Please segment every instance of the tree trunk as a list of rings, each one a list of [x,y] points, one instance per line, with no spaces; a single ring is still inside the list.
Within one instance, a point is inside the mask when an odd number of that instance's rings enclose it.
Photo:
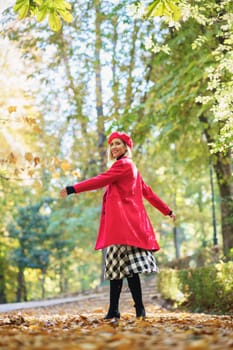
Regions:
[[[63,292],[64,294],[64,272],[63,263],[60,259],[59,272],[59,287],[61,295]]]
[[[173,235],[174,243],[175,251],[175,255],[176,259],[180,258],[180,247],[178,235],[178,232],[176,224],[174,224],[173,229]]]
[[[17,280],[18,284],[17,288],[16,301],[19,302],[23,301],[27,301],[27,295],[25,279],[24,274],[24,268],[21,266],[19,266],[18,269],[18,273]]]
[[[102,44],[101,30],[102,16],[101,11],[100,0],[95,0],[94,5],[95,3],[95,62],[94,66],[95,72],[95,83],[96,101],[97,123],[98,142],[99,162],[99,171],[102,172],[106,169],[106,159],[105,138],[106,140],[105,133],[105,119],[103,109],[102,85],[101,66],[100,55]],[[104,250],[102,250],[102,264],[101,283],[104,278]]]
[[[128,68],[128,76],[126,89],[125,104],[125,108],[126,110],[130,108],[133,98],[133,83],[134,79],[133,78],[133,74],[135,66],[136,52],[136,42],[139,30],[139,26],[137,23],[137,21],[135,21],[134,24],[133,32],[132,33],[132,42],[131,40],[132,45],[129,53],[130,61]]]
[[[45,277],[46,271],[43,269],[41,269],[41,288],[42,296],[41,294],[42,299],[45,299]]]
[[[219,188],[221,203],[221,213],[222,219],[221,226],[223,242],[223,246],[224,254],[227,256],[230,250],[233,249],[233,192],[232,173],[231,156],[230,152],[226,155],[218,153],[217,156],[217,160],[214,164],[215,172],[216,172],[217,180]]]
[[[225,155],[219,152],[214,156],[213,162],[213,166],[216,174],[219,190],[221,202],[221,231],[223,242],[223,249],[224,255],[228,255],[230,251],[233,247],[233,192],[232,173],[232,166],[231,153],[230,151]],[[201,122],[205,125],[204,131],[208,144],[210,144],[214,142],[211,126],[207,118],[202,114],[199,118]]]
[[[80,124],[81,130],[83,135],[87,135],[87,127],[88,121],[86,117],[84,116],[83,111],[83,101],[87,87],[86,87],[84,82],[80,81],[77,85],[76,81],[72,75],[71,71],[69,54],[70,44],[64,37],[63,31],[62,28],[59,34],[60,40],[60,54],[62,59],[64,63],[67,80],[68,84],[66,89],[67,93],[72,92],[71,97],[70,95],[70,100],[74,100],[73,101],[75,105],[75,116]]]
[[[201,219],[203,215],[204,206],[203,197],[202,189],[200,187],[198,190],[198,199],[197,203],[199,211],[201,215]],[[207,242],[206,239],[205,231],[205,227],[203,219],[202,218],[199,222],[200,228],[201,237],[202,247],[206,247]]]
[[[117,53],[118,33],[117,27],[118,23],[118,19],[115,15],[112,20],[113,30],[113,42],[112,61],[112,82],[113,102],[113,116],[116,120],[119,115],[119,110],[120,106],[119,99],[119,81],[117,77],[117,73],[116,71],[117,65],[117,61],[116,57]]]
[[[4,267],[4,263],[1,258],[0,263],[1,261],[0,266],[0,303],[7,303],[5,287],[5,280]]]

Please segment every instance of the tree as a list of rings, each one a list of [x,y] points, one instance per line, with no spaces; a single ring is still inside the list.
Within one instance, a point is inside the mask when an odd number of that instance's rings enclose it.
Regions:
[[[5,303],[7,302],[6,291],[5,270],[6,272],[6,258],[4,250],[5,250],[2,244],[1,243],[0,250],[1,248],[0,253],[0,303]]]
[[[11,258],[18,268],[18,281],[16,301],[27,300],[27,293],[26,282],[24,272],[26,268],[40,269],[42,273],[42,293],[44,297],[43,279],[49,263],[50,247],[49,247],[47,230],[48,222],[48,216],[41,213],[43,205],[41,202],[36,204],[17,208],[17,214],[15,220],[10,223],[8,227],[9,236],[13,239],[17,241],[18,245],[11,253]]]
[[[165,24],[157,24],[150,20],[134,18],[126,14],[127,0],[117,4],[107,1],[78,1],[70,0],[74,20],[70,23],[64,23],[58,32],[49,29],[45,22],[37,23],[31,16],[18,23],[17,29],[8,31],[9,38],[17,44],[31,69],[30,75],[36,79],[39,89],[35,99],[40,117],[40,138],[35,141],[39,147],[40,171],[32,176],[30,186],[34,201],[45,195],[52,196],[55,200],[47,233],[54,235],[54,245],[50,247],[53,252],[46,274],[50,281],[49,287],[53,294],[54,290],[63,292],[70,288],[86,288],[97,281],[97,269],[100,263],[100,256],[92,253],[96,232],[98,228],[98,215],[101,203],[101,191],[83,194],[77,197],[69,197],[66,202],[60,202],[56,197],[61,187],[95,175],[107,167],[105,150],[107,134],[116,128],[131,133],[135,143],[134,158],[148,182],[169,204],[176,205],[178,211],[177,234],[179,239],[181,255],[188,254],[199,247],[205,239],[209,242],[211,235],[211,221],[208,172],[209,154],[206,141],[202,138],[203,130],[202,125],[196,117],[200,107],[193,101],[204,91],[203,74],[204,66],[208,65],[208,56],[205,48],[202,62],[197,49],[197,54],[191,51],[190,46],[199,30],[196,21],[185,22],[179,34]],[[168,255],[170,259],[174,251],[171,225],[152,212],[152,221],[162,234],[162,245],[168,247]],[[147,50],[147,38],[149,34],[163,41],[164,46],[152,45],[152,52]],[[165,44],[171,44],[171,55],[167,56],[164,52],[170,48]],[[171,156],[172,151],[170,144],[175,146],[176,158]],[[34,263],[38,265],[39,253],[34,255]],[[200,68],[195,66],[196,54]],[[206,112],[206,106],[201,106],[202,112]],[[9,180],[7,189],[11,186],[13,180]],[[48,285],[45,280],[45,288],[48,294]],[[30,200],[32,194],[28,194],[26,199]],[[183,49],[184,59],[179,50]],[[42,264],[39,272],[43,275]],[[18,198],[14,198],[16,206]]]
[[[232,217],[233,209],[231,157],[232,123],[232,71],[230,63],[232,55],[232,51],[229,45],[232,39],[232,27],[230,20],[232,9],[230,2],[220,2],[211,0],[202,5],[187,5],[181,6],[184,15],[186,10],[186,21],[182,23],[173,23],[169,25],[177,25],[179,32],[172,29],[166,30],[166,24],[161,24],[159,31],[162,35],[159,40],[162,44],[156,44],[152,39],[149,45],[154,53],[153,68],[150,74],[150,80],[155,83],[149,94],[145,109],[147,116],[144,122],[148,131],[152,123],[159,125],[163,131],[161,135],[170,141],[177,140],[183,132],[191,136],[190,143],[195,134],[199,139],[203,133],[209,150],[209,156],[212,160],[218,183],[221,201],[223,248],[226,255],[233,246],[233,226]],[[155,41],[159,34],[157,32],[154,36]],[[155,114],[152,120],[150,113]],[[155,15],[160,14],[155,11]]]

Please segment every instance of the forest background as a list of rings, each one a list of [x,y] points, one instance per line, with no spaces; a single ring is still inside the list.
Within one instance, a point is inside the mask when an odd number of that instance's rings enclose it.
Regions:
[[[232,145],[233,57],[233,6],[231,1],[175,1],[156,0],[152,2],[118,1],[34,1],[20,0],[2,4],[0,44],[0,82],[0,135],[1,139],[0,164],[0,302],[7,302],[45,298],[95,287],[102,281],[102,253],[93,251],[98,226],[103,190],[84,193],[62,201],[58,195],[60,188],[95,175],[107,169],[106,138],[112,130],[122,130],[131,134],[134,141],[133,158],[144,179],[154,190],[177,214],[176,225],[145,203],[162,248],[156,255],[160,267],[175,259],[189,258],[189,267],[195,267],[198,263],[194,258],[202,251],[210,251],[208,259],[212,261],[214,252],[209,248],[215,247],[218,254],[214,259],[231,260],[233,255],[232,163],[231,154]]]

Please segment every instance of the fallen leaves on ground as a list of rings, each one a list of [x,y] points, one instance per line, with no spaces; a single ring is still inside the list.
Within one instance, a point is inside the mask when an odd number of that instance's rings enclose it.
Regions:
[[[175,313],[161,312],[156,314],[150,313],[146,320],[137,320],[132,313],[125,313],[119,321],[113,320],[103,321],[103,315],[99,311],[85,314],[79,314],[75,312],[75,305],[72,306],[72,314],[69,306],[67,311],[67,306],[59,307],[58,313],[50,313],[50,309],[41,309],[34,314],[34,310],[22,312],[13,312],[1,315],[0,320],[0,348],[3,350],[29,349],[46,350],[57,350],[61,349],[70,350],[96,350],[107,349],[128,350],[132,349],[136,350],[156,348],[160,350],[165,350],[173,348],[177,350],[202,350],[217,349],[222,350],[233,349],[233,328],[231,316],[214,316],[201,314]]]
[[[196,314],[180,312],[171,312],[155,304],[152,292],[148,290],[144,297],[148,317],[144,320],[136,320],[132,301],[129,293],[123,293],[121,300],[121,320],[102,320],[107,310],[108,293],[100,292],[93,300],[93,294],[88,300],[42,308],[38,308],[0,314],[0,350],[30,350],[34,349],[39,350],[145,350],[157,349],[162,350],[233,350],[233,317],[229,315],[218,315]]]

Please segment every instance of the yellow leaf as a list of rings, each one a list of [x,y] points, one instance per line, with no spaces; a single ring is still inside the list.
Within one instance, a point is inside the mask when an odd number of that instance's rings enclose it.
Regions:
[[[52,176],[52,177],[56,179],[60,177],[60,174],[56,172],[57,173],[53,173]]]
[[[47,15],[48,9],[48,8],[44,6],[44,7],[40,9],[37,13],[37,21],[40,22],[44,20]]]
[[[16,106],[9,106],[8,108],[8,112],[11,113],[16,112],[17,108]]]
[[[74,177],[79,178],[80,176],[80,172],[78,170],[74,170],[72,173],[72,174]]]
[[[58,15],[54,12],[52,12],[51,14],[50,12],[49,18],[49,22],[48,20],[50,28],[54,31],[59,31],[61,28],[62,24],[60,19]]]
[[[58,10],[58,11],[60,15],[64,20],[65,21],[69,23],[71,23],[73,19],[72,14],[65,10],[59,9]]]
[[[33,160],[33,156],[32,153],[28,152],[26,152],[25,155],[25,159],[30,162]]]
[[[14,173],[15,176],[18,176],[20,174],[20,170],[17,168],[15,168]]]
[[[20,9],[21,8],[26,5],[24,4],[26,3],[27,5],[27,0],[17,0],[15,6],[13,8],[15,12],[18,12]]]
[[[20,20],[25,18],[28,14],[30,6],[28,2],[27,4],[26,4],[19,9],[18,14],[18,19]]]
[[[8,157],[7,159],[9,163],[15,164],[17,160],[17,159],[13,152],[11,152]]]
[[[31,177],[34,175],[35,171],[31,169],[28,171],[28,175]]]
[[[52,160],[52,165],[57,166],[59,166],[60,162],[58,158],[57,157],[53,157]]]
[[[30,125],[35,125],[36,123],[36,122],[35,118],[25,117],[23,117],[23,121],[24,121]]]
[[[181,12],[179,7],[175,4],[173,0],[154,0],[151,5],[150,4],[147,10],[147,17],[159,16],[157,17],[167,16],[176,21],[178,21],[179,20],[181,16]]]
[[[71,8],[71,4],[66,1],[62,0],[56,0],[56,10],[61,9],[66,9],[71,10],[72,6]]]
[[[178,21],[179,20],[181,16],[181,12],[179,7],[175,4],[174,3],[173,1],[165,1],[165,7],[166,7],[168,11],[168,15],[176,21]]]
[[[201,340],[195,340],[190,343],[186,348],[186,350],[207,350],[211,349],[209,348],[207,340],[203,339],[199,339]]]
[[[41,133],[42,132],[41,128],[37,125],[36,124],[33,128],[33,131],[37,133]]]
[[[34,165],[37,166],[40,162],[40,158],[38,157],[34,157]]]
[[[70,163],[65,160],[63,160],[60,165],[60,166],[63,171],[67,171],[70,170],[71,166]]]
[[[38,180],[34,182],[34,187],[38,188],[36,189],[41,189],[43,185],[42,182],[43,181]]]

